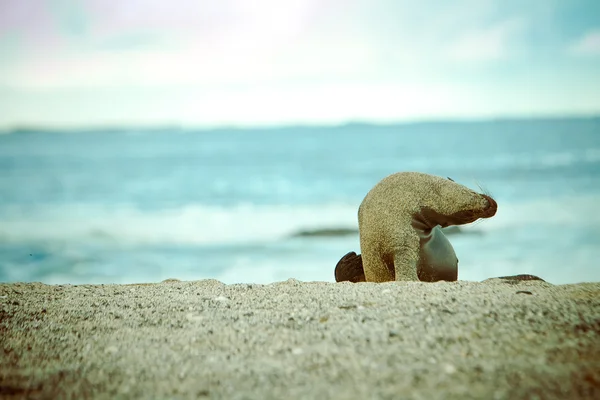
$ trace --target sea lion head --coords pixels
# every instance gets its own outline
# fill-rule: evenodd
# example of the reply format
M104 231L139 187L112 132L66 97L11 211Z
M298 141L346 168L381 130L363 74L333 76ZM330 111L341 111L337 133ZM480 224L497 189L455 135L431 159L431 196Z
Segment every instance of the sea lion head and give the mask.
M473 222L481 218L489 218L494 216L497 211L497 203L490 195L479 193L455 182L449 178L447 180L441 178L435 183L433 192L437 193L436 200L433 207L423 207L421 211L425 219L443 227L466 224Z

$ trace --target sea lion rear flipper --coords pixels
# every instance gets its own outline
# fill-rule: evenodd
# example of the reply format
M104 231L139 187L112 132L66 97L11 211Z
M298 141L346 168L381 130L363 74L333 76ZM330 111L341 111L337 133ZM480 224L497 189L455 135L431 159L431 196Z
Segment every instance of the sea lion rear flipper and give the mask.
M366 281L364 273L363 265L361 256L352 251L343 256L338 262L335 269L335 276L336 282L348 281L353 282L364 282Z

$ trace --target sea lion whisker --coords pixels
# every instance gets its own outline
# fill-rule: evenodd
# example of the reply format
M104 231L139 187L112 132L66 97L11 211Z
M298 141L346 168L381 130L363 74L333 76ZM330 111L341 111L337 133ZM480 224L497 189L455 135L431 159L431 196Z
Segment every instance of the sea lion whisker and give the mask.
M494 197L489 189L483 185L478 182L476 182L476 184L480 190L482 192L480 193L486 195L489 197L493 199Z
M478 219L472 223L472 226L476 226L482 223L483 223L484 219L482 218L480 218Z

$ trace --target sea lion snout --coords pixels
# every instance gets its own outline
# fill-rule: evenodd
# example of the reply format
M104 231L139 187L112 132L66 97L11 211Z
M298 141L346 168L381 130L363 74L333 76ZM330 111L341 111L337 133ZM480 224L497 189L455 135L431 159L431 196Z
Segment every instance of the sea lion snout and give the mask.
M483 194L482 195L486 201L487 200L488 205L486 207L483 211L483 215L480 217L484 218L488 218L491 217L495 215L497 211L497 203L494 199L487 195Z

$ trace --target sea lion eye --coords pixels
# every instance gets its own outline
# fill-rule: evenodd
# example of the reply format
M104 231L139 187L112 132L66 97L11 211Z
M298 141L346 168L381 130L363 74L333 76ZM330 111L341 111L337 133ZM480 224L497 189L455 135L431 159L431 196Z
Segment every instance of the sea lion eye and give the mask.
M452 178L448 177L447 178L447 179L453 182L455 182Z

